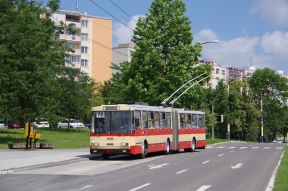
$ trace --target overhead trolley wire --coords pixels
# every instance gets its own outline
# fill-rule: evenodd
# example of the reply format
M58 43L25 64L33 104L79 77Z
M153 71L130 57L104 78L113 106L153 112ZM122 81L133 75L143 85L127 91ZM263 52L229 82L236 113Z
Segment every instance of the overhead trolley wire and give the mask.
M129 17L136 22L137 22L134 18L123 9L117 4L112 0L108 0L116 7L123 13L127 16Z
M125 23L116 17L114 16L109 12L102 7L94 1L93 0L89 0L92 4L100 9L106 13L119 22L125 26L133 31L134 30Z

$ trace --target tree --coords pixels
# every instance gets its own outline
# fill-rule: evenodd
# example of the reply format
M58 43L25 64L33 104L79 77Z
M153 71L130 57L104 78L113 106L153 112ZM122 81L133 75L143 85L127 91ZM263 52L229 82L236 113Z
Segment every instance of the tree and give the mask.
M276 138L277 134L280 134L281 130L285 124L283 124L284 119L285 107L287 102L288 94L288 81L286 78L282 77L271 69L266 68L261 70L257 70L253 75L249 81L250 86L254 94L254 99L258 110L260 110L261 100L263 101L263 109L264 129L264 133L267 140L272 140Z
M205 66L194 68L193 66L198 63L198 57L200 56L201 46L199 43L192 45L193 37L191 31L191 22L188 17L184 15L186 8L182 0L153 0L148 14L138 20L136 28L132 40L135 45L135 50L132 54L132 61L121 64L121 74L115 75L109 85L110 91L110 95L117 92L122 97L124 101L145 101L152 105L158 105L173 92L189 80L198 75L204 72L210 73L209 67ZM198 94L190 92L183 96L176 105L181 106L191 107L192 103L195 103L195 99L199 99ZM198 89L194 91L201 92L201 88Z
M59 7L59 0L49 0L48 3L51 9L46 9L35 1L21 0L0 0L0 78L1 91L0 94L0 117L8 121L20 120L23 121L28 117L32 120L36 117L44 117L55 120L58 117L67 117L68 112L64 112L63 106L71 107L74 106L72 111L78 118L89 111L91 97L93 94L93 83L88 77L81 73L78 69L66 68L64 64L67 51L65 47L65 43L60 41L58 38L54 24L50 19L51 14ZM66 96L65 100L61 99Z

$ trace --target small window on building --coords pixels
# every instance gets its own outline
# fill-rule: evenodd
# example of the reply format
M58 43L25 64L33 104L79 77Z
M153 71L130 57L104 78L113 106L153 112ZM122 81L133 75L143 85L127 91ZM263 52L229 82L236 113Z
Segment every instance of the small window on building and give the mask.
M88 47L83 46L82 48L81 46L81 53L87 54L88 52Z
M80 60L80 56L72 55L70 57L69 55L68 61L73 62L79 62Z
M219 69L216 69L216 74L219 74Z
M81 40L83 41L87 41L88 39L88 34L86 33L81 33Z
M222 75L225 76L225 70L222 70Z
M81 26L84 27L88 27L88 20L81 20Z
M84 67L88 67L88 60L84 59L82 59L81 62L81 66Z

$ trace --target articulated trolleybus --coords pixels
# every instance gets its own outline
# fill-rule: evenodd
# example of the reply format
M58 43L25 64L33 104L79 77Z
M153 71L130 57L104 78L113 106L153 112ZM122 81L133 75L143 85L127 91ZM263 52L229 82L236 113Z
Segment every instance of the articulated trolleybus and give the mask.
M96 154L98 153L103 154L103 158L108 159L110 155L116 155L121 154L138 156L141 158L145 158L148 153L159 152L163 151L167 154L184 149L186 151L195 151L196 148L205 148L206 142L205 116L204 112L158 106L152 106L133 104L118 104L114 105L104 105L92 108L92 122L90 138L90 154Z

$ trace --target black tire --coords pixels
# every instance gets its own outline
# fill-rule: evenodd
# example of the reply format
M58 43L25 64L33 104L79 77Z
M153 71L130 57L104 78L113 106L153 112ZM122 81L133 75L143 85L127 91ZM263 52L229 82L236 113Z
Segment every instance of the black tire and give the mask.
M171 154L170 143L170 142L168 139L165 146L165 154L167 155Z
M142 151L140 155L139 156L140 159L144 159L147 155L148 151L148 145L145 141L142 145Z
M191 144L191 152L195 152L196 148L196 140L197 139L193 138Z

